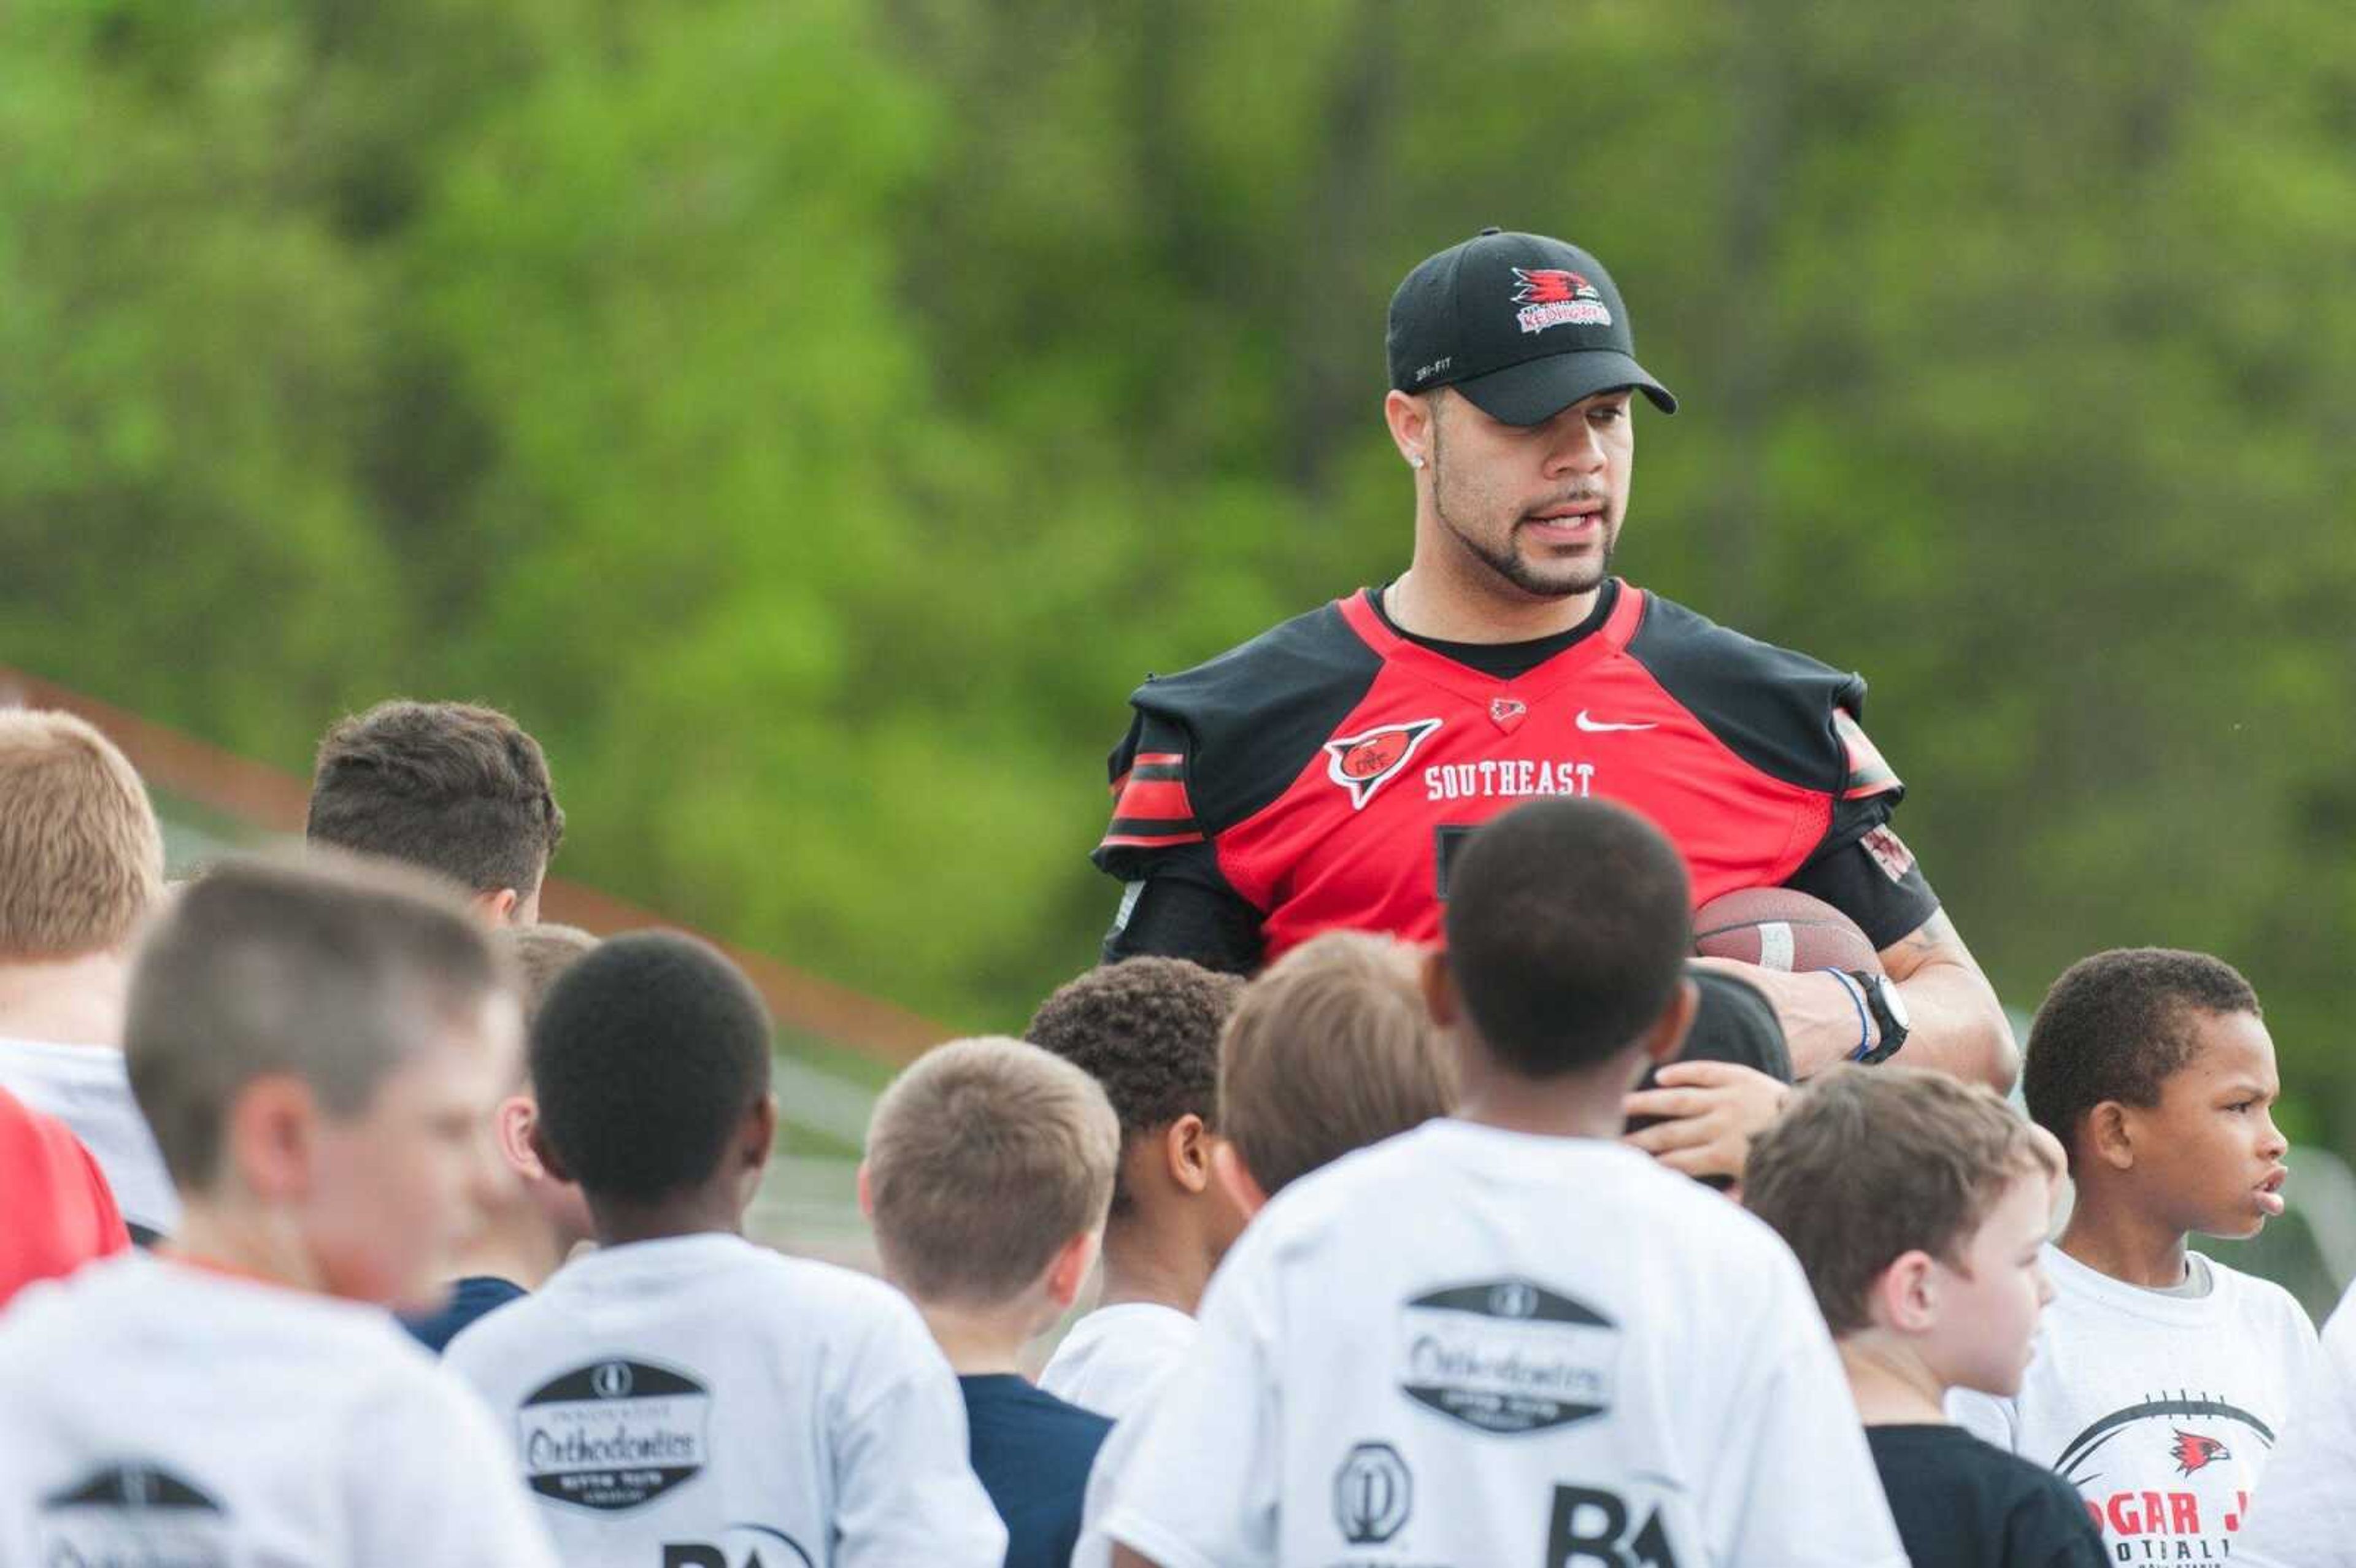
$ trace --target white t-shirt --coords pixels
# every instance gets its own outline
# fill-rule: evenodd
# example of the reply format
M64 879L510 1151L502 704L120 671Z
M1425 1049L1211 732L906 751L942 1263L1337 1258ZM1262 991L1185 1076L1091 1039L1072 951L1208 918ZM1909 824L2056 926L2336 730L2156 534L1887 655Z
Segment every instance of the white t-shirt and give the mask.
M358 1568L555 1568L549 1542L507 1467L504 1442L477 1400L378 1309L132 1253L89 1266L68 1280L28 1288L0 1319L0 1563L32 1564L337 1564Z
M1196 1326L1192 1316L1159 1303L1122 1303L1096 1309L1077 1320L1039 1377L1039 1387L1053 1395L1118 1421L1129 1414L1173 1363L1181 1360L1195 1339Z
M2054 1469L2078 1488L2119 1561L2223 1565L2242 1562L2236 1536L2282 1424L2308 1376L2317 1337L2301 1307L2279 1286L2201 1258L2211 1284L2205 1295L2189 1296L2144 1289L2099 1274L2050 1244L2042 1260L2057 1293L2045 1311L2020 1393L2009 1401L1958 1390L1948 1396L1950 1416L1987 1440Z
M2288 1418L2253 1504L2251 1518L2234 1546L2233 1560L2243 1568L2356 1568L2356 1287L2351 1287L2324 1328L2316 1372Z
M1902 1567L1906 1562L1835 1351L1794 1259L1767 1227L1721 1197L1617 1143L1515 1134L1445 1119L1354 1154L1288 1188L1248 1229L1211 1284L1194 1349L1157 1394L1135 1456L1117 1474L1106 1532L1168 1568L1360 1562L1483 1564L1674 1562L1683 1568Z
M133 1096L123 1053L109 1047L0 1039L0 1084L29 1106L64 1121L96 1158L126 1222L166 1237L177 1230L180 1203L152 1134Z
M783 1257L730 1234L706 1233L613 1246L569 1262L536 1294L477 1320L448 1345L444 1362L482 1392L515 1444L503 1467L530 1488L568 1568L653 1568L659 1563L799 1565L966 1564L999 1568L1005 1531L970 1466L964 1403L953 1373L912 1305L885 1284L833 1265Z
M1126 1467L1132 1462L1167 1382L1167 1375L1139 1391L1130 1413L1119 1418L1097 1452L1084 1493L1081 1528L1068 1568L1110 1568L1112 1542L1105 1531L1105 1519Z

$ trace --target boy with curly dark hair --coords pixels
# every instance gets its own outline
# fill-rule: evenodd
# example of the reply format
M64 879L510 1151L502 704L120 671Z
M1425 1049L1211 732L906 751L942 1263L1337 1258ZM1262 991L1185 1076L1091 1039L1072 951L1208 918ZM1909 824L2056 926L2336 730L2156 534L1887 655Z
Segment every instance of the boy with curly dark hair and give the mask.
M1037 1009L1026 1031L1027 1040L1089 1072L1104 1089L1121 1125L1121 1156L1102 1248L1102 1280L1098 1307L1073 1328L1042 1373L1039 1386L1063 1399L1116 1419L1128 1413L1194 1340L1194 1314L1211 1274L1243 1226L1245 1215L1214 1172L1219 1038L1244 982L1181 959L1141 957L1087 973L1060 988Z
M2060 1240L2042 1260L2056 1290L2019 1394L2008 1401L1956 1393L1954 1414L1979 1435L2055 1469L2076 1487L2118 1561L2222 1562L2229 1556L2274 1440L2314 1357L2315 1328L2286 1292L2187 1249L2193 1233L2245 1240L2283 1211L2287 1142L2269 1114L2280 1090L2274 1050L2254 990L2230 965L2205 954L2140 947L2099 953L2070 967L2050 991L2028 1040L2023 1088L2030 1115L2062 1144L2076 1187L2074 1208Z

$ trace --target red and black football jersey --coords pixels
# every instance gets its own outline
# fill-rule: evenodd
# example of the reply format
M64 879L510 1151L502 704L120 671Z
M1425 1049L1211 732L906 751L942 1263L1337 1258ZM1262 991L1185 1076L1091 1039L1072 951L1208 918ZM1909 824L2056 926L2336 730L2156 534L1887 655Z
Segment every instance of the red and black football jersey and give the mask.
M1248 968L1323 930L1347 927L1437 940L1451 850L1472 828L1524 800L1564 795L1611 799L1642 812L1664 829L1686 856L1697 906L1734 890L1791 883L1839 905L1882 947L1920 926L1938 902L1885 821L1905 789L1860 728L1865 680L1719 626L1681 605L1613 581L1584 631L1518 672L1490 673L1392 627L1370 590L1326 604L1189 672L1150 680L1132 695L1133 725L1110 759L1114 816L1093 859L1132 887L1107 953L1174 952L1228 968ZM1139 900L1168 884L1211 915L1138 923Z

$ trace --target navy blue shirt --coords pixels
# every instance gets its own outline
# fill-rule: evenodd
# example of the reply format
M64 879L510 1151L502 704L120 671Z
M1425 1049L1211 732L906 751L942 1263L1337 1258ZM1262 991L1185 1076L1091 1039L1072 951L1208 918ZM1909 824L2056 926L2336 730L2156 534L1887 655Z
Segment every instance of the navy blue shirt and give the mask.
M498 1307L528 1294L521 1286L494 1276L470 1276L455 1283L447 1304L435 1313L398 1315L401 1325L429 1349L439 1355L456 1334L482 1316Z
M1096 1456L1112 1424L1108 1419L1048 1394L1016 1374L990 1374L959 1377L968 1412L971 1466L1009 1531L1005 1568L1066 1568L1077 1540L1087 1478Z
M2075 1488L2053 1472L1984 1442L1956 1425L1926 1424L1869 1426L1865 1430L1903 1545L1914 1568L2106 1568L2111 1561Z

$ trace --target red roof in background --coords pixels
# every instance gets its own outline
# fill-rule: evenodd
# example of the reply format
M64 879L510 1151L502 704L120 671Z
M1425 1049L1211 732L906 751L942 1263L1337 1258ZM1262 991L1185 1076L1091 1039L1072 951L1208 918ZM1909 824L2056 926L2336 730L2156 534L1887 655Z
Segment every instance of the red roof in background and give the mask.
M307 812L308 783L29 674L0 665L0 704L73 712L106 732L154 787L266 831L300 836ZM916 1014L699 933L727 954L760 988L777 1023L897 1065L956 1032ZM680 923L584 884L551 875L542 887L542 914L603 934L653 926L692 931Z

